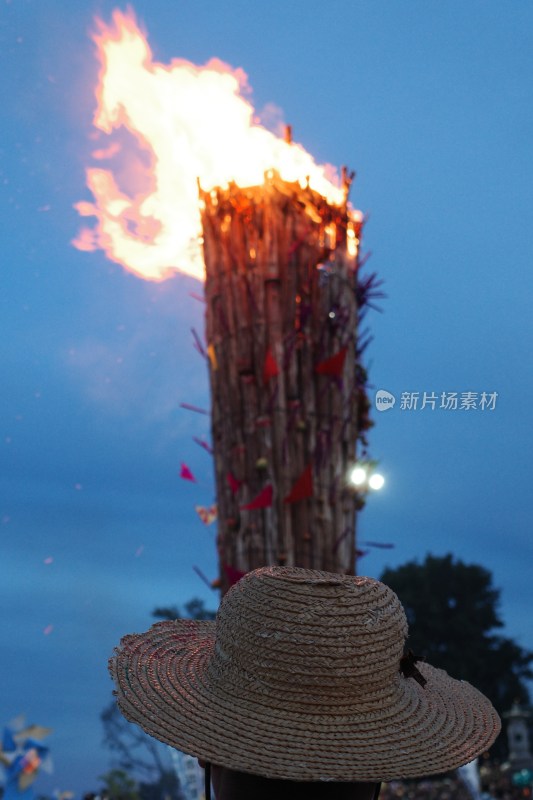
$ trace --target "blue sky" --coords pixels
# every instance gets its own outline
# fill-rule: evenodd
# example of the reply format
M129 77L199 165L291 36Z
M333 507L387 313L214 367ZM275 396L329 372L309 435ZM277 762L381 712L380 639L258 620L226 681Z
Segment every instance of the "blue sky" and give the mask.
M363 247L373 252L368 267L386 281L383 313L367 317L374 339L367 353L373 386L394 392L499 392L495 411L400 410L375 414L370 447L388 481L385 490L373 497L360 518L360 538L395 543L395 550L373 551L359 562L359 572L377 577L385 566L447 552L490 569L502 594L501 612L509 635L531 649L531 441L533 383L531 357L532 238L533 8L528 1L416 0L269 3L156 0L134 2L158 61L181 56L201 65L214 55L247 71L258 110L271 102L282 108L295 136L318 159L358 170L351 199L369 216ZM96 13L108 21L115 3L56 0L11 0L0 5L1 113L1 237L0 304L2 315L0 421L0 582L2 665L1 724L24 711L30 721L51 726L55 774L39 778L40 790L73 789L77 794L95 788L110 759L101 746L100 710L111 700L106 659L122 634L149 626L153 607L201 596L213 607L217 599L194 574L193 564L215 576L214 533L197 520L193 505L214 500L210 458L191 438L208 434L208 419L179 408L180 402L209 406L206 367L192 346L191 327L202 330L202 306L189 296L199 285L182 275L160 284L145 283L96 254L79 253L69 244L81 225L72 204L89 196L84 188L97 66L89 34ZM181 460L198 476L198 486L179 480Z

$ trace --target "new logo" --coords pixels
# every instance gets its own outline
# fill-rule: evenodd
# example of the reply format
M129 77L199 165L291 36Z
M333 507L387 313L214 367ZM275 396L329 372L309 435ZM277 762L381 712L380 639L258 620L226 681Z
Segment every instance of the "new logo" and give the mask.
M396 401L395 395L385 390L381 389L376 392L375 399L375 406L378 411L386 411L392 409Z

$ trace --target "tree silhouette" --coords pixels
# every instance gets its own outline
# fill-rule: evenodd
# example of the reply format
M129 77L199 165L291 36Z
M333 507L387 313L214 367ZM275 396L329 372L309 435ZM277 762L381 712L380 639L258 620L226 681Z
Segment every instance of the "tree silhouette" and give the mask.
M172 769L163 746L156 740L147 734L138 726L125 720L114 700L102 711L100 716L104 729L104 738L103 742L115 755L114 761L117 768L107 774L123 772L135 774L141 780L148 783L161 780Z
M214 620L216 616L216 612L212 610L206 609L204 601L198 598L193 598L184 604L184 613L182 613L179 607L174 605L167 607L158 607L152 611L152 616L157 618L170 620L184 618L198 620Z
M442 557L428 555L423 563L411 561L395 569L386 569L380 579L396 592L404 606L409 624L408 646L415 652L426 656L429 663L445 670L453 677L468 681L488 696L499 713L508 710L514 701L526 705L530 702L526 681L533 677L531 666L533 653L523 648L512 639L495 633L504 626L498 611L500 591L493 586L491 573L480 565L466 564L449 554Z
M98 778L103 782L105 793L110 800L141 800L135 780L128 775L126 771L119 769L113 769Z
M124 779L131 789L143 800L150 800L161 797L177 800L181 795L179 782L173 768L169 762L166 747L143 731L140 727L126 720L114 700L100 714L104 730L104 743L114 754L115 768L102 778L111 778L114 783L108 785L108 790L115 792L117 783ZM213 620L217 612L206 609L204 601L198 598L193 598L183 605L183 613L177 605L153 609L152 616L161 619L170 619L185 618L203 620ZM138 785L130 776L135 775L139 780Z

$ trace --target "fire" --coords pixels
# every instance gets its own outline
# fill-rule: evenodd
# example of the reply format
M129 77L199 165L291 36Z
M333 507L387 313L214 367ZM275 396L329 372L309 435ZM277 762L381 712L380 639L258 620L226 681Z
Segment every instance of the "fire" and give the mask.
M114 12L110 26L97 19L97 31L93 36L101 66L97 91L97 107L93 122L99 139L106 137L93 153L94 160L108 163L110 168L95 165L86 170L87 185L95 201L76 204L80 216L97 218L95 228L83 227L73 244L83 251L104 250L107 257L147 280L163 280L176 269L203 280L204 266L201 251L198 181L204 190L234 182L243 187L262 184L267 170L276 169L285 180L305 182L333 203L342 203L343 193L331 168L317 165L304 148L272 133L258 123L253 107L244 96L249 90L245 73L212 58L203 68L178 58L166 66L154 60L146 38L141 32L132 13Z

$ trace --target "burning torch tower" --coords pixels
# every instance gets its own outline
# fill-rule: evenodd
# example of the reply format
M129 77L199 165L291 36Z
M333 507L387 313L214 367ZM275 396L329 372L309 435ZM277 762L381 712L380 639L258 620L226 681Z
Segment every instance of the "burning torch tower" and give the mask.
M344 172L344 202L335 206L311 188L283 181L275 171L269 171L262 186L249 188L230 187L200 192L205 266L206 325L212 409L212 429L219 522L218 547L222 592L243 572L265 565L290 565L348 573L356 572L355 521L359 499L346 478L356 456L356 444L367 425L368 404L357 356L357 279L361 216L349 209L347 201L350 179Z
M355 571L355 514L361 499L346 480L368 423L368 406L356 332L365 300L379 296L371 279L358 280L361 217L346 203L350 179L344 174L344 194L302 146L281 139L257 123L252 105L242 96L246 81L244 73L214 60L201 68L179 59L166 66L155 61L132 13L114 12L111 26L99 20L94 38L101 64L94 126L106 136L125 126L151 163L134 152L132 192L121 188L111 169L88 168L87 181L95 201L76 204L81 216L96 216L96 228L83 228L74 244L86 252L101 247L110 258L145 279L162 280L175 268L202 280L204 264L190 244L199 234L197 178L205 191L200 190L205 270L206 324L212 404L212 428L218 509L220 578L223 592L241 573L266 564L286 564L350 573ZM115 141L93 153L96 160L112 160L123 144ZM307 185L291 181L308 175ZM121 156L127 162L127 146Z

